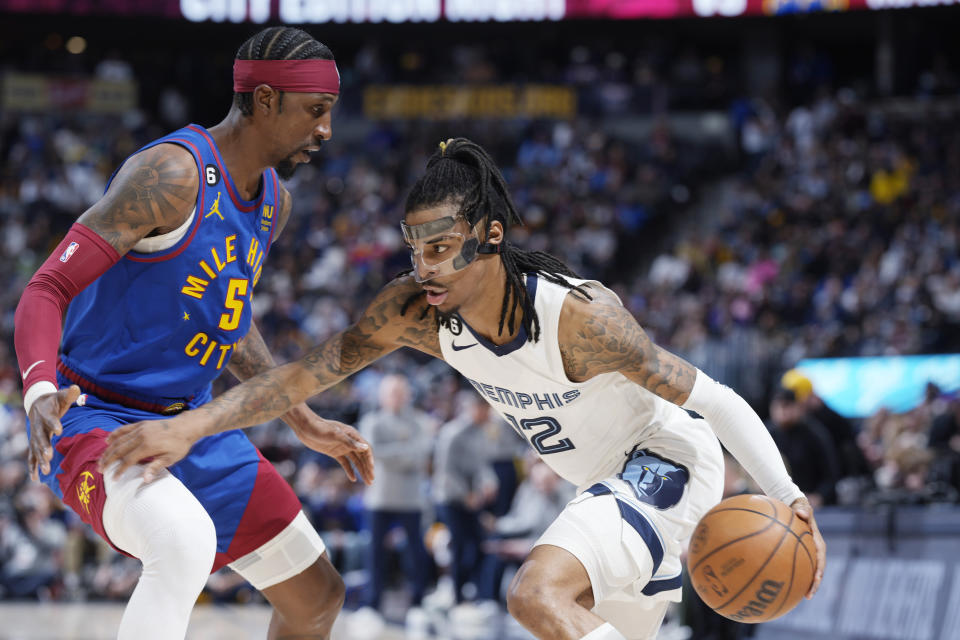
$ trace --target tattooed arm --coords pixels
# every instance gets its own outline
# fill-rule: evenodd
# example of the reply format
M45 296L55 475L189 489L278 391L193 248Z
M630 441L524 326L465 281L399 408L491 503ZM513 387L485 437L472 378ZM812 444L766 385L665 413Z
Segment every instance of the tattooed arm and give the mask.
M692 390L697 371L693 365L654 344L629 312L610 291L591 285L587 290L593 299L589 301L575 292L568 294L561 313L559 327L560 349L567 377L572 381L581 382L603 373L617 372L663 398L677 404L684 404Z
M374 299L357 322L314 348L301 360L266 372L236 387L213 402L196 410L205 424L202 435L218 432L232 423L255 424L277 416L308 397L331 387L343 379L402 346L410 346L440 359L441 355L434 318L419 319L421 305L415 305L402 316L400 310L404 301L420 288L408 277L403 277L387 285Z
M281 415L313 395L329 388L383 356L402 346L409 346L438 358L442 357L433 314L420 317L426 303L418 299L402 316L400 311L405 301L421 290L408 275L391 282L374 299L357 322L316 347L301 360L271 369L247 380L205 405L167 420L130 424L110 434L108 447L99 462L104 469L114 462L120 461L117 473L145 458L155 457L145 471L144 478L150 478L160 469L170 465L185 456L194 442L202 437L226 430L258 424Z
M814 580L806 597L812 597L820 584L825 564L825 544L819 532L808 500L792 481L774 442L762 421L748 404L732 390L715 382L688 362L655 345L632 316L609 291L594 286L588 290L593 300L587 300L575 292L568 293L561 313L559 327L559 343L564 369L570 381L581 382L601 374L617 372L664 399L700 413L707 421L720 440L767 494L791 506L799 518L810 524L817 550L817 566Z
M193 157L186 149L174 144L161 144L136 154L128 159L118 172L105 195L79 218L78 222L96 232L121 255L129 252L140 239L151 235L160 235L174 230L185 222L195 205L199 187L199 174Z
M350 480L356 481L355 467L368 485L373 481L373 459L369 444L352 426L336 421L324 419L311 410L305 403L299 403L280 416L290 427L304 445L337 460ZM256 325L252 323L250 330L235 349L227 366L230 371L241 381L248 379L275 366L275 362Z
M281 366L259 375L232 389L214 401L193 411L202 422L201 437L234 426L249 426L277 416L310 396L325 390L401 346L409 346L436 357L442 357L433 317L419 318L423 302L401 315L400 310L404 301L419 289L410 277L403 277L387 285L374 299L357 322L314 348L302 360Z

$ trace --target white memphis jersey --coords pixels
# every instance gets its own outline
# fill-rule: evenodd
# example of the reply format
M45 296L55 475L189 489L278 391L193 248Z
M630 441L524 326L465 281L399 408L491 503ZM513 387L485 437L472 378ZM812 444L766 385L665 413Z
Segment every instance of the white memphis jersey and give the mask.
M540 325L540 336L537 342L528 341L523 327L514 341L498 346L476 333L458 316L454 316L450 327L440 327L439 340L444 359L464 376L503 418L535 448L547 464L563 478L582 488L620 472L627 457L638 445L692 469L707 461L711 467L721 464L719 443L705 420L691 420L684 410L648 391L619 373L601 374L581 383L570 381L566 376L559 348L558 333L559 318L564 301L570 290L531 274L526 279L527 292L533 298ZM574 285L598 282L566 278Z

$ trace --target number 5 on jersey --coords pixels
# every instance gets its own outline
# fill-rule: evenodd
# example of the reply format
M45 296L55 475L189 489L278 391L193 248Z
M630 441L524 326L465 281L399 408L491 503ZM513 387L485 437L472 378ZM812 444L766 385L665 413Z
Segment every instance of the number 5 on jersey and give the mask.
M227 311L221 315L218 327L226 331L238 329L242 313L244 302L242 297L247 295L249 282L247 279L235 278L231 278L228 284L228 288L225 300L225 307Z

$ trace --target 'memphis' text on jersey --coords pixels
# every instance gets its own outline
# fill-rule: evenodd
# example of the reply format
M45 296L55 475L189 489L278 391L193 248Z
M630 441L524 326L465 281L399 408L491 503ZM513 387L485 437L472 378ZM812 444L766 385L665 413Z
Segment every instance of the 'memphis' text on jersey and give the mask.
M550 409L557 409L572 403L582 394L578 389L569 390L561 394L552 392L537 393L533 392L527 393L485 383L467 377L468 382L482 395L488 398L493 402L522 410L529 409L539 411Z

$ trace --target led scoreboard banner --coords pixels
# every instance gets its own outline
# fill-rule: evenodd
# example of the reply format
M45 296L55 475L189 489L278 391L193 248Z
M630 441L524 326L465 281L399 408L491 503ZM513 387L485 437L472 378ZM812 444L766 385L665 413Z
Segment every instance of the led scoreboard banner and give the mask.
M184 17L180 8L181 0L0 0L0 11L7 11L39 14L48 13L83 15L152 16L178 18Z
M290 24L363 22L508 21L545 21L582 18L620 19L760 15L776 15L812 12L837 12L851 10L903 8L960 4L960 0L488 0L484 2L473 0L0 0L0 12L51 13L100 15L153 16L201 22L263 23L271 20Z

